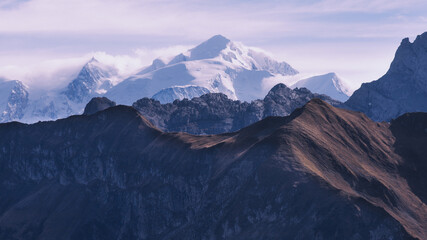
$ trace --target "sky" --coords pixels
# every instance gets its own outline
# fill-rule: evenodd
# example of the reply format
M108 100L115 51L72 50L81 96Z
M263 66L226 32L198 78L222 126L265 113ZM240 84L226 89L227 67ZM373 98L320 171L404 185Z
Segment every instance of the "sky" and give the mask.
M278 60L285 61L301 72L308 74L319 74L335 72L355 89L362 83L378 79L386 72L402 39L408 36L412 41L418 35L427 30L427 1L423 0L287 0L266 0L262 1L248 0L218 0L214 1L186 0L177 1L163 0L0 0L0 77L22 80L29 85L56 87L64 84L77 74L78 69L93 56L104 62L116 65L124 76L150 63L156 57L174 55L200 43L217 34L250 46L261 48L270 53Z

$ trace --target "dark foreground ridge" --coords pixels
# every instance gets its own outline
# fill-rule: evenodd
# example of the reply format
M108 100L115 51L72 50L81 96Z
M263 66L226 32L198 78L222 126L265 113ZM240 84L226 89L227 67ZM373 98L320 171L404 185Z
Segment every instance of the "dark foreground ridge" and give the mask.
M250 103L230 100L225 94L219 93L210 93L191 99L177 100L172 103L166 104L160 104L160 102L152 99L146 98L140 99L132 105L137 110L151 122L156 126L165 131L170 132L185 132L193 134L216 134L236 131L240 129L270 116L287 116L297 108L301 107L313 98L319 98L333 105L339 105L342 103L325 95L313 93L305 88L290 89L285 84L278 84L270 90L266 97L262 100L255 100Z
M31 125L12 123L0 124L0 239L413 239L427 239L426 177L425 150L427 136L427 114L407 114L389 124L373 122L363 114L333 107L317 98L295 111L288 117L269 117L237 132L219 135L197 136L181 133L162 133L131 107L118 106L87 116L75 116L53 122L44 122Z

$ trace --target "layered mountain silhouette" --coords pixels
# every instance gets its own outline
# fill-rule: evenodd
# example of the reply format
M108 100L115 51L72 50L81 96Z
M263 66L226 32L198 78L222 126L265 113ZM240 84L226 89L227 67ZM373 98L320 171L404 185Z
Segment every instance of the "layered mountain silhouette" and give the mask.
M389 123L375 123L363 114L333 107L319 99L313 99L287 117L269 117L236 132L218 135L198 136L182 133L165 133L156 128L133 107L117 106L89 115L74 116L53 122L42 122L30 125L15 123L0 124L0 239L407 239L427 237L426 173L427 113L407 114Z
M162 130L170 132L185 132L193 134L216 134L236 131L269 116L286 116L299 107L301 107L313 98L319 98L333 105L340 105L341 103L325 95L316 94L311 92L305 88L297 88L293 90L282 84L278 84L270 90L263 100L256 100L249 103L229 99L225 94L219 93L213 93L207 94L191 99L177 100L172 103L166 104L162 104L154 99L144 98L134 102L133 107L137 110L151 122L156 126Z
M363 112L375 121L389 121L407 112L427 112L427 33L418 36L412 44L408 38L403 39L397 51L389 69L385 75L376 81L365 83L356 91L345 104L346 107L354 110Z

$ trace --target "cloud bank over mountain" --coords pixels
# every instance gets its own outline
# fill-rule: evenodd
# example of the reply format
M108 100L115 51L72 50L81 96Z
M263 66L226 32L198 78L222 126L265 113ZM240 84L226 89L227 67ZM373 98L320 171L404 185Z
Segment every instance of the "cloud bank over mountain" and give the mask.
M105 64L110 66L114 66L118 71L119 76L124 77L133 73L142 66L149 65L153 59L162 56L167 59L191 47L192 46L175 45L173 46L154 49L144 48L135 49L131 54L119 54L115 55L104 52L92 52L76 57L67 57L50 59L46 59L29 63L25 62L6 65L0 65L0 77L11 79L17 79L34 88L39 88L44 90L61 88L67 85L76 75L85 63L93 57Z

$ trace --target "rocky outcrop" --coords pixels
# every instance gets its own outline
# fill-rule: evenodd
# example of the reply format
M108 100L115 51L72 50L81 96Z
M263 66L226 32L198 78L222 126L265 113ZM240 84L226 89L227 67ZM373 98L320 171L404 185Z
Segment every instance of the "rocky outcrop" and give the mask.
M94 97L96 98L92 98L91 100L86 106L84 110L83 115L90 115L106 109L112 107L116 106L116 102L112 101L105 97Z
M169 104L161 104L157 101L152 99L144 98L134 103L133 107L160 129L170 132L185 132L195 134L215 134L235 131L256 122L269 116L284 116L288 115L297 108L302 106L311 99L316 98L320 98L334 105L341 104L325 95L314 94L305 88L291 90L283 84L278 84L270 90L264 100L256 100L250 103L230 100L225 94L217 93L206 94L192 99L177 100Z
M425 153L412 146L426 138L427 133L419 132L416 138L406 133L427 127L427 115L406 116L391 124L373 122L363 114L335 108L317 99L296 110L288 117L269 117L237 132L219 135L197 136L181 133L163 133L155 128L132 107L118 106L90 115L82 115L52 122L43 122L31 125L16 123L0 124L0 239L7 239L379 239L425 239L427 235L427 208L423 197L425 192L424 183L405 179L407 175L422 177L426 170L424 163L406 157ZM399 143L402 152L396 152L394 146ZM418 159L427 159L424 154Z
M363 112L376 121L389 121L407 112L427 112L427 32L415 38L417 39L411 44L408 38L404 38L396 53L395 57L387 73L379 79L370 83L364 83L350 98L344 105L350 109Z

